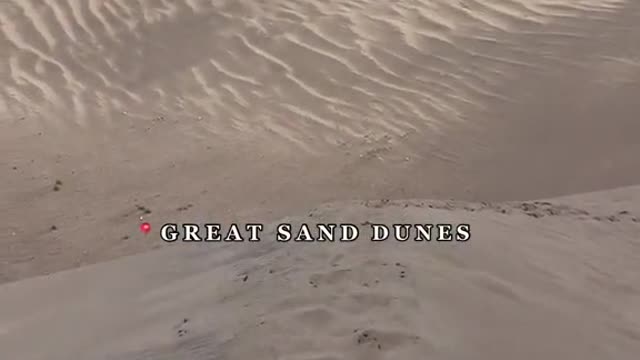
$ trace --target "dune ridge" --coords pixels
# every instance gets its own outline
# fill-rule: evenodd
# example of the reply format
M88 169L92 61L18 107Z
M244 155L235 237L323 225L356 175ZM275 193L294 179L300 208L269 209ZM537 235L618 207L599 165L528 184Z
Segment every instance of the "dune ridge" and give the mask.
M451 198L474 201L525 200L638 184L636 155L639 151L636 94L640 89L636 25L640 7L630 1L402 1L391 4L345 1L274 1L262 3L243 1L72 1L62 2L31 0L0 3L0 76L0 145L3 185L0 191L3 241L10 244L0 263L2 281L11 281L144 251L158 245L131 233L142 215L154 222L198 216L227 221L242 219L249 221L273 220L319 203L344 199ZM154 214L136 214L138 205L151 209ZM100 233L88 243L82 234ZM64 183L59 192L51 192L58 180Z
M8 0L0 2L0 305L0 355L19 360L113 359L372 359L636 359L640 351L640 243L640 167L640 122L640 2L628 0L402 0L384 3L365 0L235 0ZM372 222L463 222L472 224L472 240L464 244L368 243L366 234L352 244L282 244L271 241L273 225L280 222L349 222L365 226ZM165 246L154 233L146 236L137 231L142 220L156 228L165 222L271 223L262 243L233 246Z
M308 213L280 219L293 224L339 222L364 223L466 222L472 225L473 238L466 243L401 243L392 238L382 243L370 243L368 232L352 243L316 244L275 243L274 224L267 227L260 243L179 246L51 275L0 286L0 320L3 325L0 346L21 359L63 359L73 356L90 359L170 359L183 356L190 359L303 358L321 359L454 358L508 358L538 359L542 356L578 356L585 359L634 359L640 348L640 288L635 280L638 272L639 188L633 187L534 202L489 204L418 200L334 203L311 209ZM38 339L42 347L33 347L26 339ZM56 327L57 337L48 337L50 325Z

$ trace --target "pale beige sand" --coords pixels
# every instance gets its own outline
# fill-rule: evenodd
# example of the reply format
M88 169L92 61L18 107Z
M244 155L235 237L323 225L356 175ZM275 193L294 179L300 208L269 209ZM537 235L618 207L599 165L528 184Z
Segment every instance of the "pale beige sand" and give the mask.
M329 204L283 220L297 225L303 222L384 222L407 223L434 222L471 223L474 237L468 243L371 243L364 235L353 243L315 244L276 243L274 233L265 232L261 243L220 246L205 245L173 247L97 265L5 285L0 288L0 347L7 359L154 359L521 359L636 359L640 349L640 222L631 214L640 214L640 186L542 202L483 204L428 201L360 202Z
M172 248L46 277L27 279L143 252L163 246L157 236L142 236L137 229L142 218L156 226L165 222L273 221L327 202L375 199L454 199L477 203L546 198L640 184L640 101L640 2L617 0L418 0L414 1L206 0L10 0L0 2L0 284L0 347L16 359L94 358L121 353L124 358L210 358L208 350L227 358L424 358L423 351L442 359L511 357L530 358L631 358L638 349L638 287L631 282L638 271L638 189L633 187L565 200L575 210L538 210L561 214L553 217L439 209L361 210L356 204L318 212L322 216L370 217L430 221L429 216L474 221L476 239L462 247L411 251L408 246L384 245L384 251L361 241L353 247L298 247L287 250L260 249ZM329 263L339 254L359 281L379 273L379 290L360 288L351 275L333 274ZM401 280L382 268L381 261L406 263L413 274ZM351 328L371 329L382 344L357 345ZM176 342L174 324L189 316L189 334ZM247 285L232 282L243 267L256 267ZM278 265L278 274L290 272L292 279L264 274L262 270ZM307 282L314 274L327 285L309 289ZM267 327L251 328L265 311ZM268 263L288 250L293 257ZM151 349L147 355L135 355L136 349Z
M637 163L640 103L639 6L638 2L569 0L401 1L385 4L363 1L151 1L13 1L0 2L0 207L2 250L0 254L0 281L11 281L151 249L159 242L138 235L139 204L153 211L147 219L155 224L168 220L271 220L326 201L383 198L452 198L468 200L530 199L637 184L640 179ZM55 193L56 179L63 183Z

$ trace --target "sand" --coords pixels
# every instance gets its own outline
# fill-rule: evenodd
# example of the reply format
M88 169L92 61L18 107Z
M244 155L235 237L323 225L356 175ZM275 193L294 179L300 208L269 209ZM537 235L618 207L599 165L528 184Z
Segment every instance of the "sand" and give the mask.
M633 1L558 0L398 1L389 4L370 1L144 1L12 0L0 4L0 355L13 359L365 359L636 358L640 350L640 172L637 157L640 152L640 102L640 4ZM273 225L289 219L295 222L463 222L472 224L472 240L456 244L371 243L363 238L351 244L274 244L269 233L256 245L165 245L155 233L145 236L137 230L143 220L156 227L165 222L265 222Z
M351 243L311 244L274 242L273 225L267 228L260 243L177 246L109 262L9 284L0 288L0 347L17 359L374 359L478 359L539 358L634 359L640 351L640 305L638 220L627 213L640 213L640 187L539 202L488 204L424 201L355 202L327 204L302 215L281 219L291 224L338 222L361 224L367 222L418 223L428 220L472 224L474 238L465 243L370 242L366 235Z

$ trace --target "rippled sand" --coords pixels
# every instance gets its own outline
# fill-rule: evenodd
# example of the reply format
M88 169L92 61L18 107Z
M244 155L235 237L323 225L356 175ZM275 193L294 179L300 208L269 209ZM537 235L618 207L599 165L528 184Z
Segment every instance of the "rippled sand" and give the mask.
M559 270L544 290L528 283L534 269L523 269L522 286L548 292L548 305L577 298L562 293L568 284L606 285L570 281L582 265L615 281L622 265L638 264L638 214L626 209L613 210L624 197L636 199L637 188L610 189L640 184L640 101L640 3L629 0L485 0L481 1L401 0L392 2L283 0L260 1L148 0L6 0L0 4L0 283L19 282L0 287L0 342L23 333L3 321L19 304L8 300L28 287L39 299L58 296L44 278L26 279L147 251L162 246L157 237L138 234L141 219L156 225L166 222L237 222L275 221L327 202L378 199L454 199L474 204L532 200L602 190L594 199L613 211L630 211L627 221L596 221L596 233L580 233L594 248L556 256L555 241L570 241L578 250L582 244L574 235L589 224L560 220L549 228L534 216L522 231L519 217L509 213L477 221L489 231L478 235L477 249L491 237L542 238L540 248L529 253L525 244L512 257L575 264ZM346 350L331 354L311 351L306 355L280 348L270 357L326 359L423 356L411 352L363 354ZM414 309L399 317L424 310L434 290L468 297L442 285L427 289L413 284L405 289ZM620 353L586 352L584 357L628 359L640 335L630 330L627 344L603 345ZM450 359L474 352L446 353L459 345L454 329L450 336L428 345L436 358ZM114 277L118 262L79 272L87 282ZM480 272L464 260L451 266L462 279ZM638 299L638 289L629 285L616 300L629 305ZM594 259L599 248L626 259L617 264ZM344 309L329 317L312 315L311 324L341 320ZM288 265L312 263L313 255L299 249L299 259ZM267 295L257 291L237 294L238 302ZM16 345L16 358L41 359ZM637 326L637 309L628 308L624 316ZM222 298L194 295L193 301L225 302ZM595 327L598 320L584 310L579 317ZM565 358L559 346L539 354ZM511 229L507 233L491 232L491 223ZM430 253L412 260L417 264L440 255ZM521 358L540 358L533 351L526 354L505 353ZM346 214L359 214L358 206L344 205ZM64 284L73 284L73 275L58 274ZM327 291L357 292L342 284ZM293 310L314 307L303 301L293 305ZM126 302L134 293L113 291ZM478 255L482 261L501 262L501 258ZM618 240L628 247L604 250ZM412 334L424 335L430 319ZM362 248L363 259L378 250ZM71 356L59 344L61 360ZM380 291L390 297L395 288L391 286ZM608 233L607 245L595 239ZM198 335L213 330L204 323ZM158 303L159 317L169 316ZM381 217L392 222L392 210ZM251 358L259 352L229 358ZM81 286L73 291L99 291ZM508 261L499 270L510 273ZM149 265L146 275L159 270ZM353 301L374 301L355 296Z

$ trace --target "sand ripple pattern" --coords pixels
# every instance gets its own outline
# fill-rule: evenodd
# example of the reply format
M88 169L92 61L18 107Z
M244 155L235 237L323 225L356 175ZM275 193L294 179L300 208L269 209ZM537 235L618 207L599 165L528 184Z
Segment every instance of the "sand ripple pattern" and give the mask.
M482 109L488 99L510 102L509 95L495 91L500 84L513 79L521 69L541 70L552 61L562 63L568 60L547 56L562 48L561 38L588 40L590 34L584 29L550 35L546 54L536 53L509 40L516 34L536 33L552 22L585 17L606 21L625 9L637 12L638 7L621 0L467 0L329 1L291 0L260 1L188 0L181 1L147 0L8 0L0 3L0 81L0 121L12 123L22 118L37 126L65 128L112 127L124 120L149 121L160 115L177 119L196 137L233 132L265 133L309 151L327 142L347 141L366 132L377 131L396 137L417 131L441 132L450 124L464 120L468 111ZM601 66L609 71L613 66L621 78L638 71L638 58L608 60Z

